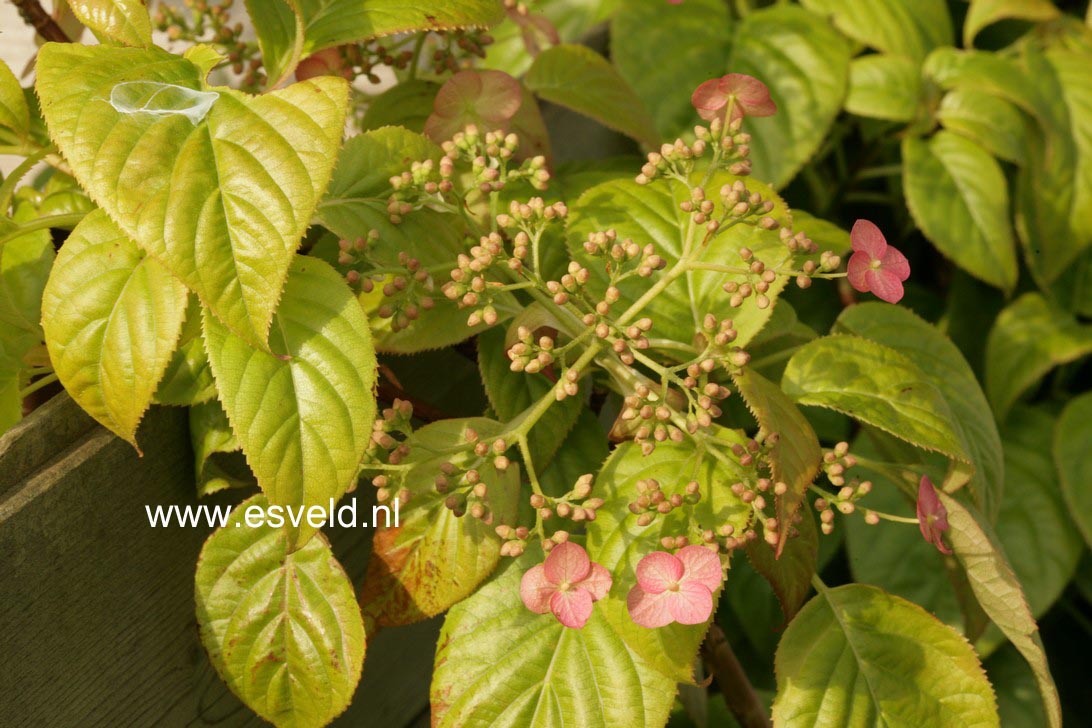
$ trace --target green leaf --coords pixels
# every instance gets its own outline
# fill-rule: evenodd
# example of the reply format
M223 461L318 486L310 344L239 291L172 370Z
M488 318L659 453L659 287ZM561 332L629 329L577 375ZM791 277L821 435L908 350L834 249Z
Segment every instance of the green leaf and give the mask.
M980 51L963 51L944 46L932 52L926 59L922 69L925 76L945 90L973 90L997 96L1010 102L1044 123L1048 121L1050 113L1043 95L1040 91L1040 82L1014 59L999 54Z
M987 514L995 517L1002 498L1004 475L1003 452L999 433L987 400L970 367L957 347L946 335L907 309L873 302L856 305L846 309L838 318L833 330L858 335L895 349L912 361L946 400L952 412L952 425L976 469L969 486L975 499Z
M347 708L360 678L365 650L365 630L352 585L324 537L314 538L301 550L291 551L286 531L268 526L250 527L246 513L262 514L270 506L263 496L256 496L235 507L228 522L208 539L198 561L196 580L197 615L203 643L215 668L234 693L253 711L280 728L322 727Z
M1008 101L986 92L968 88L958 88L945 94L936 112L936 117L945 129L957 133L978 144L991 154L1004 160L1020 165L1024 164L1027 151L1027 123L1017 108Z
M1088 455L1088 443L1092 441L1092 393L1087 393L1070 401L1062 412L1055 431L1053 446L1054 461L1060 476L1061 489L1069 511L1088 544L1092 545L1092 462Z
M949 528L946 538L966 574L971 588L984 611L1027 660L1033 671L1042 697L1050 728L1059 728L1062 724L1060 703L1036 623L1029 608L1020 584L996 542L980 524L975 515L954 498L940 491L939 496L948 513Z
M186 308L186 290L162 265L142 252L101 210L89 214L73 231L59 253L42 298L42 322L51 361L61 383L78 404L109 430L136 446L135 432L173 353L183 325Z
M963 31L963 42L965 47L971 47L975 38L981 29L997 21L1009 18L1014 18L1038 22L1051 20L1059 16L1060 12L1051 0L972 0L964 22Z
M190 296L185 320L179 342L155 393L155 402L162 405L189 406L205 402L216 397L215 383L209 363L202 331L201 308L196 296Z
M418 0L301 0L264 2L260 0L247 0L246 4L249 16L253 22L270 79L279 79L291 71L296 42L296 14L299 14L303 32L301 49L302 58L324 48L400 33L432 32L474 27L485 28L500 22L505 15L501 0L445 0L441 3Z
M1007 645L988 658L984 663L989 679L995 690L1002 724L1007 728L1040 728L1048 723L1032 672L1015 647Z
M1028 52L1023 56L1030 75L1035 78L1047 106L1041 117L1042 133L1029 136L1028 162L1018 175L1016 192L1017 228L1023 242L1030 270L1042 289L1049 290L1049 283L1059 278L1092 243L1092 135L1092 86L1085 71L1088 61L1087 54L1058 49L1043 54Z
M730 53L732 23L727 4L719 0L690 0L674 6L658 0L624 0L611 24L611 58L619 72L651 110L656 127L662 137L673 139L698 118L691 104L691 95L698 85L725 72L725 60Z
M504 472L496 471L490 455L483 459L465 447L467 430L472 429L487 442L504 432L502 424L483 418L441 420L417 431L407 440L410 450L405 462L412 465L402 485L409 493L409 500L400 504L401 515L397 525L377 528L360 599L366 614L384 626L409 624L439 614L468 597L494 570L500 558L500 539L495 532L496 525L515 523L520 487L518 466L512 465ZM434 487L446 461L465 470L476 469L488 490L483 502L489 509L488 518L480 519L468 514L458 517L445 504L445 496Z
M1075 573L1084 545L1064 497L1052 454L1052 447L1055 441L1055 416L1042 409L1027 407L1017 407L1002 429L1007 477L1005 497L994 530L1025 592L1032 616L1044 615L1058 598Z
M692 681L692 661L706 630L704 625L690 626L675 624L652 630L633 625L625 606L626 594L636 583L635 569L640 559L651 551L662 550L660 539L665 536L686 536L694 543L700 543L702 529L731 524L738 535L745 531L752 518L751 509L731 492L731 484L747 477L743 468L733 460L719 460L698 450L690 443L660 443L650 455L644 457L639 446L632 442L624 443L615 450L595 478L593 493L607 502L597 513L597 517L587 528L589 555L612 573L613 584L610 598L595 605L633 653L675 682ZM637 500L636 480L652 478L658 481L665 496L684 494L686 484L693 479L700 484L702 498L691 508L679 508L666 515L659 515L647 526L637 525L638 518L628 510L628 503ZM729 445L746 442L739 431L719 430L719 438Z
M811 589L811 579L817 572L819 542L814 517L805 509L795 527L799 534L788 540L784 549L780 554L760 540L748 542L746 549L749 561L756 571L767 580L777 596L784 618L781 628L788 625L803 605Z
M19 338L33 345L42 341L41 316L41 304L43 291L54 262L55 255L51 232L47 229L31 232L9 240L0 247L0 332L4 334L5 344L2 349L20 360L27 351L27 346L10 346ZM25 223L39 216L30 203L22 203L17 205L12 222Z
M849 88L845 103L846 110L856 115L893 121L913 121L921 110L923 90L919 64L907 57L896 55L877 54L863 56L852 60L849 71Z
M245 487L255 485L256 481L243 464L239 468L237 462L229 462L227 458L217 457L240 452L238 441L231 429L227 416L219 402L214 400L193 405L189 411L189 423L191 444L193 448L198 495L202 496L233 487Z
M905 56L920 63L933 48L953 45L953 31L947 5L943 0L877 0L864 4L848 0L801 0L808 10L831 19L835 26L850 38L882 52Z
M629 239L653 244L669 269L677 262L682 251L690 217L677 206L690 195L684 186L672 180L642 186L629 179L608 182L595 186L570 205L567 240L570 255L590 271L589 293L600 301L610 281L601 259L589 257L582 245L591 233L615 229L619 240ZM692 270L674 281L655 299L655 321L652 336L682 342L691 342L706 313L713 313L718 319L731 318L738 335L734 345L745 347L770 318L772 306L761 310L751 296L738 308L732 308L722 286L730 280L741 284L748 278L743 274ZM789 253L777 233L746 225L737 225L716 236L694 256L697 260L712 263L745 265L737 252L746 246L771 269L777 269L789 259ZM631 278L620 283L621 298L615 306L622 312L641 296L663 271L647 279ZM749 189L776 203L771 215L785 225L790 219L786 206L770 187L749 178L745 181ZM718 174L705 186L707 199L718 199L720 187L737 179L727 174ZM766 295L773 303L788 279L781 276L772 283ZM695 173L694 183L699 185L700 173Z
M200 296L202 303L232 330L252 344L265 347L270 323L295 251L333 168L347 106L347 85L343 79L321 77L253 98L226 88L204 91L201 71L193 63L160 50L48 43L39 53L37 87L51 135L82 186L125 232ZM148 102L159 108L141 110Z
M486 327L467 327L468 314L439 291L448 271L457 267L456 257L465 251L462 222L452 215L428 209L411 212L397 226L390 222L386 204L391 191L389 179L407 169L412 161L439 160L440 148L421 135L396 127L388 127L356 136L344 146L327 194L317 210L320 221L342 239L353 240L375 229L380 237L369 244L369 256L373 262L389 269L399 267L398 256L402 251L419 260L423 268L440 272L426 284L426 293L433 292L434 308L420 310L419 318L407 328L393 331L391 319L382 319L375 313L386 300L381 292L385 281L378 281L372 293L359 295L361 303L369 313L377 348L381 352L412 353L458 344ZM338 259L336 240L327 240L317 246L314 253L332 263ZM368 267L337 265L338 272L347 272L354 267L366 274Z
M294 258L284 293L273 322L269 353L254 347L232 333L205 309L203 313L204 338L220 398L250 467L271 504L296 508L314 505L327 506L331 498L336 500L355 482L359 464L370 441L375 412L373 390L376 380L376 362L366 319L346 283L325 262L312 258ZM317 530L305 521L289 527L289 546L296 549L307 541Z
M451 608L440 634L430 695L433 724L439 728L485 724L497 728L543 728L572 725L587 728L665 725L674 701L677 678L661 673L628 646L650 632L630 622L622 600L612 597L595 603L590 621L581 629L564 628L551 614L534 614L523 605L519 593L521 575L544 557L536 545L517 560L508 562L496 576L473 596ZM619 619L608 619L608 612L614 613Z
M752 75L766 83L779 110L774 116L749 120L745 126L752 135L750 157L757 177L771 182L776 189L787 184L820 147L843 104L848 82L850 51L848 44L822 20L798 7L783 4L749 13L738 26L727 69L733 72Z
M424 131L425 123L433 111L433 104L441 85L433 81L417 80L410 80L395 85L376 97L369 103L361 124L362 131L378 130L384 127L395 126L420 134ZM361 137L354 137L345 145L347 147ZM335 170L335 181L339 176L340 164Z
M1007 183L999 164L987 151L973 141L947 131L940 131L927 141L913 137L904 138L902 149L907 204L918 226L942 253L976 278L1010 292L1016 284L1018 267L1010 217Z
M1000 726L992 689L973 649L960 635L915 605L870 586L849 585L822 591L805 606L783 635L775 658L779 690L772 709L775 724L789 728L822 724L850 728L878 725L915 725L958 728L969 726Z
M1038 293L1027 293L1020 297L1001 312L995 321L987 341L985 389L999 421L1004 421L1011 407L1024 392L1033 386L1055 366L1079 359L1092 352L1092 326L1082 325L1071 315L1050 303Z
M922 449L939 452L955 460L971 462L954 428L952 411L941 393L912 360L896 350L856 336L832 335L810 342L799 349L789 362L782 379L782 390L800 404L826 407L877 427Z
M532 374L511 371L505 340L506 331L499 326L478 335L478 360L483 384L491 406L501 421L510 422L544 397L553 395L555 384L543 373ZM530 430L528 441L536 473L541 472L553 459L585 406L584 396L571 396L552 405Z
M26 140L29 134L30 116L23 90L17 78L5 62L0 61L0 128L10 130L18 140Z
M547 462L544 468L537 462L539 481L544 493L550 496L558 496L570 491L578 478L583 475L596 472L609 455L609 446L606 433L594 411L587 407L582 407L574 425L562 443L553 459Z
M128 46L148 47L152 45L152 24L146 7L142 0L69 0L69 6L77 19L91 30L100 42L112 42Z
M767 436L776 432L779 438L769 451L772 476L776 482L784 482L788 487L786 494L776 497L776 518L781 525L775 554L780 558L786 545L789 533L788 527L804 500L808 487L814 480L819 471L822 453L816 434L810 423L793 402L777 385L751 370L743 370L731 377L746 404ZM786 623L799 603L791 607L786 604Z
M525 78L526 87L542 99L581 113L650 147L656 147L661 141L653 121L642 101L606 59L585 46L563 44L544 51L536 58Z

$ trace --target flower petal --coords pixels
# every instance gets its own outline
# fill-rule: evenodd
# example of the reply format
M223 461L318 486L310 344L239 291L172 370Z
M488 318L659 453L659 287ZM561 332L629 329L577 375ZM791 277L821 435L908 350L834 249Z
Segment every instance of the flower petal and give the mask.
M855 223L850 234L853 251L862 251L866 253L873 259L882 259L888 247L885 238L879 228L872 222L859 218Z
M721 78L709 80L699 85L692 95L692 104L698 112L702 119L709 121L717 117L720 111L727 104L727 95L721 87Z
M666 592L658 594L650 594L642 589L639 585L635 585L627 596L627 606L632 620L638 625L649 628L656 628L665 626L673 621L668 604L670 597L675 592Z
M586 578L590 571L590 560L584 548L573 542L568 541L554 547L545 560L544 564L546 578L555 585L559 585L564 582L574 584Z
M853 253L850 258L847 267L847 277L852 287L856 290L864 293L869 291L868 283L866 279L865 275L871 268L871 260L866 252L861 251Z
M555 591L550 598L549 606L551 611L564 626L572 628L581 628L586 624L591 615L593 607L593 601L591 596L587 591L579 589L565 591Z
M918 498L916 508L916 512L921 532L924 539L933 544L944 554L952 554L951 550L943 542L942 535L949 527L946 508L937 495L935 487L929 477L923 475L919 483Z
M539 614L550 612L549 602L550 598L557 588L547 580L543 564L537 564L523 574L520 586L520 595L523 602L528 609Z
M723 575L720 559L717 553L708 548L698 545L688 545L676 553L676 558L683 564L684 572L681 582L695 582L703 585L711 592L715 591L720 585Z
M904 281L908 279L911 271L909 263L905 256L897 249L889 245L882 259L882 269L896 275L900 281Z
M722 88L726 88L729 93L736 96L738 109L748 116L769 116L775 114L777 110L776 104L772 99L768 88L764 83L748 74L729 74L723 78Z
M589 574L586 578L579 583L578 587L584 590L588 591L594 601L598 601L606 596L610 589L612 584L612 578L607 569L598 563L592 562Z
M668 600L668 608L673 620L685 625L699 624L705 622L713 612L713 601L711 592L701 583L690 581L680 585L679 591L673 592Z
M683 563L675 556L669 553L661 551L657 551L648 554L640 560L636 568L637 581L643 590L651 594L659 594L682 578L684 571Z
M897 303L904 295L903 286L898 276L884 269L870 269L865 274L865 279L869 290L879 298L889 303Z

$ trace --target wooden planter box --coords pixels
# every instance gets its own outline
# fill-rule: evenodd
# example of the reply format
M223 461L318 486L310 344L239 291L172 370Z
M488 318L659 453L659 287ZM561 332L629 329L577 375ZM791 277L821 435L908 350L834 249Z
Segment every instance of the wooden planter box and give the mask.
M147 414L139 435L144 457L86 416L67 395L61 393L0 439L0 726L247 726L264 724L228 691L210 664L198 638L194 600L195 562L209 528L152 528L148 524L144 505L196 504L192 457L184 409L155 408ZM428 724L428 688L439 623L435 621L379 633L369 644L363 678L351 707L334 725L392 727ZM357 585L363 576L372 533L369 528L329 532L336 553ZM206 500L223 504L240 499L237 492Z

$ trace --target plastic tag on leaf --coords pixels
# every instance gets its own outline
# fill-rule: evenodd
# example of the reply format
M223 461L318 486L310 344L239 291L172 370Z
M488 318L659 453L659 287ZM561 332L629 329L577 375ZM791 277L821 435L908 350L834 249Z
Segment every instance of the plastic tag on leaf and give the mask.
M160 116L179 115L186 117L194 126L203 120L219 97L219 93L198 91L174 84L148 81L130 81L117 84L111 91L110 102L116 111L127 114L146 113Z

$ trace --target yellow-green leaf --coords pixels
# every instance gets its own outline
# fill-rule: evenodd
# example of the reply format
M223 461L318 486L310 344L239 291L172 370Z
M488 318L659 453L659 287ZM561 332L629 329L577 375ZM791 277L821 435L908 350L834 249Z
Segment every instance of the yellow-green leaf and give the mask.
M234 693L259 716L281 728L321 728L347 708L359 681L365 653L365 630L352 585L323 535L292 552L287 532L264 524L251 528L247 515L258 518L271 504L260 494L236 506L229 520L208 539L199 557L196 576L197 617L203 643L215 668Z
M220 398L244 454L261 487L272 504L295 508L314 505L328 506L330 499L338 500L354 481L370 438L375 412L376 360L365 316L343 279L326 263L315 258L295 257L283 297L273 321L269 352L252 346L230 331L205 309L203 313L204 338ZM290 525L289 547L299 547L316 532L304 518L298 525Z
M128 46L148 47L152 45L152 25L146 6L141 0L68 0L68 4L76 18L90 29L100 41L110 41Z
M343 79L320 77L254 98L226 88L205 89L203 70L189 61L160 50L48 44L39 53L37 87L51 135L83 187L125 232L190 287L225 325L252 344L265 347L272 317L294 254L333 169L347 103L347 85Z
M186 289L160 263L148 256L101 211L90 213L73 231L59 253L42 298L42 322L50 358L62 384L77 403L103 425L136 446L136 429L151 400L178 341L186 311Z

